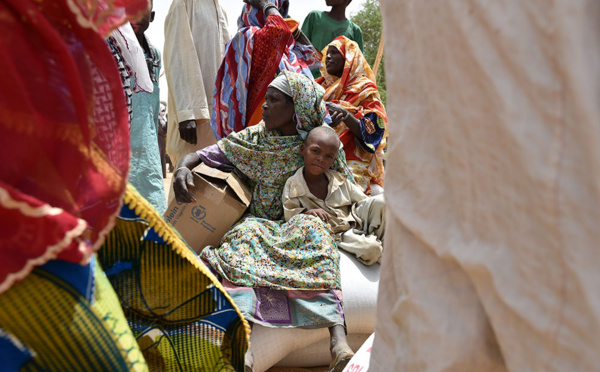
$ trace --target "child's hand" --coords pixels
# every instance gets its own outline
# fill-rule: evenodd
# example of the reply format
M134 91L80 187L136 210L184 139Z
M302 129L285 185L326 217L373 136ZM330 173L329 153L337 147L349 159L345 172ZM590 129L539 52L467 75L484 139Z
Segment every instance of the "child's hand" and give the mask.
M325 222L329 222L329 221L332 217L331 215L322 209L313 209L305 212L305 214L314 216L319 218L323 221Z

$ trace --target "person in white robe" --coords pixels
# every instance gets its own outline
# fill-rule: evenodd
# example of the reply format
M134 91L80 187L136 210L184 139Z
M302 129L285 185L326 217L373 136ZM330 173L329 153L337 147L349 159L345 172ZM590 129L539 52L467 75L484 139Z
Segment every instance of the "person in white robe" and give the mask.
M168 105L169 109L167 141L167 152L175 168L184 155L216 143L216 139L211 129L210 122L216 74L223 58L225 47L230 38L227 28L227 17L218 0L173 0L165 21L164 67L168 86Z

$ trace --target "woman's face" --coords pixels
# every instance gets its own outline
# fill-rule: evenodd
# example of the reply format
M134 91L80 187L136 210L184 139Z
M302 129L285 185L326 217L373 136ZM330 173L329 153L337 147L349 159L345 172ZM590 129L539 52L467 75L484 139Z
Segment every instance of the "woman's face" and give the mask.
M337 77L341 77L343 72L345 61L344 57L339 51L336 47L330 46L327 51L325 63L326 63L326 70L328 74Z
M297 134L296 124L292 121L295 114L294 104L292 99L277 89L272 87L269 87L266 93L266 100L262 107L263 109L263 120L267 129L270 130L278 129L282 135L292 135Z

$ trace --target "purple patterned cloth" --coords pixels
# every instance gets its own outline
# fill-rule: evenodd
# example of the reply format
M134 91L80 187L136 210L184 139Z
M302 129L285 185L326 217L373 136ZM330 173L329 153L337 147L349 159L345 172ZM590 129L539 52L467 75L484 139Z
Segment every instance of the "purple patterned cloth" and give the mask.
M207 147L203 149L196 151L196 153L200 158L201 161L208 166L214 168L221 168L232 167L232 164L227 158L216 144Z
M287 328L294 328L298 327L310 329L330 327L334 325L345 325L342 304L342 290L277 290L265 288L253 288L237 286L222 278L222 283L225 289L239 308L244 318L253 323L268 327Z

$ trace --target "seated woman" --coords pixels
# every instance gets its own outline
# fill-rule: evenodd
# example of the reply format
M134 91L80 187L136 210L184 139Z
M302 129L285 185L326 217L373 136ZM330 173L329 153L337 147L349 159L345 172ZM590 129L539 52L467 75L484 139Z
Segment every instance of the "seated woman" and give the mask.
M223 284L243 315L249 322L271 327L329 328L333 371L340 371L353 354L346 341L339 272L339 254L332 229L317 217L301 214L287 222L283 221L282 191L286 180L304 164L299 150L309 130L322 125L326 114L322 88L304 75L284 71L269 86L263 108L263 122L222 139L215 145L185 156L175 173L174 189L178 202L192 202L188 187L193 187L193 178L189 170L203 162L212 167L232 166L247 176L253 191L253 198L248 214L223 237L220 247L206 247L200 255L223 279ZM344 154L339 150L333 167L350 176L344 161ZM247 354L247 366L250 371L252 366L252 354Z
M320 67L320 55L300 30L298 22L291 19L283 19L288 16L289 0L245 0L246 4L238 21L239 29L227 46L224 58L217 74L211 125L215 136L219 139L260 122L262 118L262 106L267 88L279 71L285 70L304 74L312 78L310 69Z
M387 131L387 116L375 82L375 76L356 43L343 36L339 36L322 51L324 56L323 61L324 65L321 69L322 77L316 80L326 89L325 98L327 107L332 119L332 126L338 134L343 144L346 155L346 160L357 184L362 187L364 193L376 195L382 192L384 178L383 151L386 145Z

